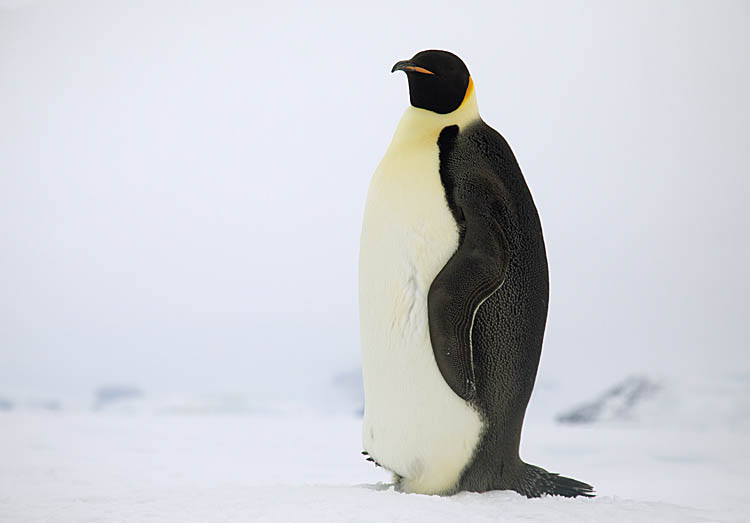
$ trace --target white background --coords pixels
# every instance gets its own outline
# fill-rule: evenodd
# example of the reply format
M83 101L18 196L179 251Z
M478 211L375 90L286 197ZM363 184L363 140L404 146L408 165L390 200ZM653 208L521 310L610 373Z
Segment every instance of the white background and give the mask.
M386 2L375 5L236 2L4 2L0 21L0 396L87 394L100 385L127 384L151 394L236 394L261 404L312 397L337 374L359 369L356 269L360 222L369 180L409 99L404 76L388 74L392 64L426 48L445 48L462 56L473 74L482 117L505 136L516 153L541 214L551 270L550 314L536 395L564 390L570 398L585 398L633 372L661 378L714 375L724 379L748 379L748 218L750 5L746 2Z

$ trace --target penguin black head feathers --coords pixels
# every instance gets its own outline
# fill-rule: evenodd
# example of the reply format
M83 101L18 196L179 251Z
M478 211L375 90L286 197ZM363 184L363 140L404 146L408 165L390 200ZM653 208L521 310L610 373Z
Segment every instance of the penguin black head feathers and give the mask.
M397 62L393 67L391 72L402 70L406 73L409 82L410 98L412 106L432 111L441 114L446 114L456 110L470 93L472 83L468 69L461 59L450 52L439 50L428 50L417 53L411 59Z

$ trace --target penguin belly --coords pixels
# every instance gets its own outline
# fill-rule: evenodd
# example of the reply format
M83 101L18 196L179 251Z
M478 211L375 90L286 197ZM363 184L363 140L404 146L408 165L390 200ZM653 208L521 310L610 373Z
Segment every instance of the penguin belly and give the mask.
M437 366L429 336L427 297L431 283L457 249L459 238L458 227L448 206L439 173L439 149L433 136L403 144L394 140L374 174L367 197L360 250L359 293L365 405L363 428L363 447L377 463L399 476L398 485L401 490L429 494L447 494L455 490L462 472L471 460L481 436L483 425L480 414L455 393L444 380Z

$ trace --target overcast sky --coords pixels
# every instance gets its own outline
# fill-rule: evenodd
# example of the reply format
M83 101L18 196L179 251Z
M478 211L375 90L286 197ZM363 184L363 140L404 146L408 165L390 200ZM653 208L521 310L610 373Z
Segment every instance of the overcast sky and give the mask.
M585 395L635 371L660 376L730 371L750 377L748 319L750 112L750 4L746 2L484 2L385 2L365 7L228 1L52 2L0 2L0 332L0 390L88 390L106 383L134 384L148 390L239 391L270 399L293 397L359 365L356 271L360 225L368 182L409 100L405 77L388 73L393 63L427 47L449 49L464 59L473 75L482 117L505 136L516 153L541 215L550 263L552 298L539 382L548 386L576 387Z

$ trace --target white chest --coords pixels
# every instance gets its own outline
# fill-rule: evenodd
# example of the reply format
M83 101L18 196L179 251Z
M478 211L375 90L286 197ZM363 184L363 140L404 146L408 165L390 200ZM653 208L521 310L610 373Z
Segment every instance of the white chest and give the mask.
M447 492L456 484L464 467L469 461L481 434L482 424L477 412L453 392L443 379L435 362L428 329L427 296L432 281L454 253L458 244L458 230L446 201L439 173L437 135L427 134L421 138L407 141L394 140L374 175L368 195L361 240L359 274L359 294L365 404L363 435L364 448L381 464L404 478L402 485L406 490L427 493Z

